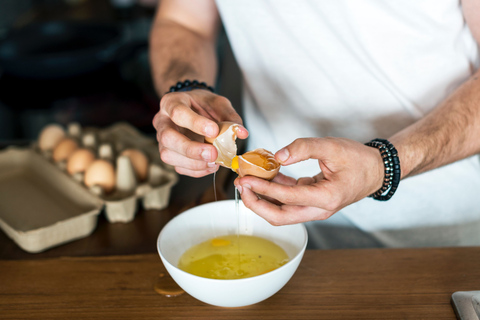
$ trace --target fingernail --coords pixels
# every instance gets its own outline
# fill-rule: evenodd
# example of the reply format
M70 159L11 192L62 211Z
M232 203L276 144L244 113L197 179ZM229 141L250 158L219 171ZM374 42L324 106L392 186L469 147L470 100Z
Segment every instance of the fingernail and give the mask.
M238 185L236 185L236 187L240 194L242 194L243 190L242 186Z
M248 184L243 184L242 186L251 190L251 186Z
M216 167L216 163L214 162L208 162L207 165L209 168L213 168Z
M201 157L206 161L210 162L211 160L211 154L210 150L206 149L204 149L201 154Z
M281 149L281 150L277 152L276 156L279 161L283 163L284 162L288 160L289 156L289 151L286 149Z
M204 131L206 136L209 137L214 137L214 127L211 125L206 125Z
M218 166L213 166L215 167L211 167L207 169L209 172L213 172L212 173L217 171L218 170Z

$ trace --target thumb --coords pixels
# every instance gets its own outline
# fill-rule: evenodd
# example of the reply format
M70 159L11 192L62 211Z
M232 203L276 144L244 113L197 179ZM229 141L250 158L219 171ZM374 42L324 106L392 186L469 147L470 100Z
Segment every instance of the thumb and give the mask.
M318 160L321 156L321 148L322 142L321 138L299 138L294 141L290 144L276 152L275 157L277 161L284 165L288 165L292 164L313 158Z

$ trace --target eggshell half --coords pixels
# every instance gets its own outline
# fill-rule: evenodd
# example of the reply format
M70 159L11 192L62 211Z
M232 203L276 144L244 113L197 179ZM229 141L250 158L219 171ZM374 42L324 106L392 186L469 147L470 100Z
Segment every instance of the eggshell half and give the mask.
M237 135L237 131L239 126L237 123L229 122L218 122L219 128L219 135L215 138L209 138L205 137L205 142L212 144L217 149L218 155L216 161L216 163L228 168L231 168L232 163L232 159L236 156L237 148L236 141Z
M273 179L278 173L280 169L280 164L276 160L273 153L269 151L261 148L248 152L238 157L238 169L235 170L239 175L241 177L249 175L254 176L268 180ZM250 155L259 156L265 161L261 166L248 160Z

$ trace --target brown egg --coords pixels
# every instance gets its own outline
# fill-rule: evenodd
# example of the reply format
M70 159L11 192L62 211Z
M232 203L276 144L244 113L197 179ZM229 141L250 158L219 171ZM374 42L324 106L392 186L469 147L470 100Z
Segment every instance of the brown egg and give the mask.
M90 150L85 148L81 148L74 151L68 159L67 164L67 172L72 175L79 172L84 172L90 165L95 159L95 154Z
M74 140L70 138L63 138L57 145L54 149L53 152L53 160L56 162L67 160L72 153L77 149L78 149L78 143Z
M43 128L39 135L38 142L39 147L42 151L53 150L57 145L65 136L65 131L60 125L56 124L50 124Z
M146 180L148 175L149 161L145 154L141 151L137 149L125 149L121 154L121 156L127 156L130 160L132 164L135 174L136 178L140 181L144 181Z
M280 168L280 164L276 160L273 153L265 149L259 148L234 158L232 162L232 170L236 171L239 175L241 177L249 175L254 176L268 180L273 179L278 173Z
M110 193L114 190L116 181L115 172L114 166L106 160L101 159L97 159L92 162L85 172L84 181L85 185L90 188L96 186L100 186L106 193Z
M237 131L239 126L237 123L229 122L218 122L219 128L219 135L215 138L209 138L205 137L205 142L209 143L215 146L218 152L216 163L228 168L231 168L232 164L232 159L236 156L237 148L236 141L237 135Z

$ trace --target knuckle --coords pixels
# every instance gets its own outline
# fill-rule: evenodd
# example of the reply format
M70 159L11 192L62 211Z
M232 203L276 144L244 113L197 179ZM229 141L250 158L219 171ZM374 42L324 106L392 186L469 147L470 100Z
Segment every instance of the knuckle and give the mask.
M324 207L327 211L331 212L335 212L338 211L341 206L342 202L341 199L338 195L332 194L328 197L330 199L326 204Z
M192 127L196 129L200 132L202 132L201 131L205 125L205 118L198 116L200 117L195 117L192 121Z
M197 150L196 146L190 144L186 144L184 147L184 150L185 154L188 158L197 159L201 159L201 155L199 151Z
M170 118L176 122L179 120L183 119L186 115L185 109L180 105L176 105L178 106L173 107L170 112Z
M283 225L283 223L282 219L281 219L277 216L274 217L269 219L268 222L273 226L279 226Z
M286 204L291 204L295 203L296 197L297 199L295 192L294 193L294 188L290 186L288 186L284 193L284 198L281 200Z
M169 104L173 101L176 95L176 93L174 93L164 94L160 101L160 108L163 109Z
M167 129L160 134L160 132L157 136L157 139L160 145L165 146L169 143L171 139L170 138L171 133L169 131L172 129Z
M152 125L155 129L157 128L157 124L159 121L159 113L156 113L152 120Z
M336 204L332 202L328 202L324 207L324 209L328 211L329 212L335 211L336 207L337 208Z
M161 148L159 151L160 156L161 160L165 163L170 164L170 160L169 153L171 153L167 150L169 149Z
M223 96L216 96L215 98L215 102L222 105L226 105L231 106L231 103L229 99Z

